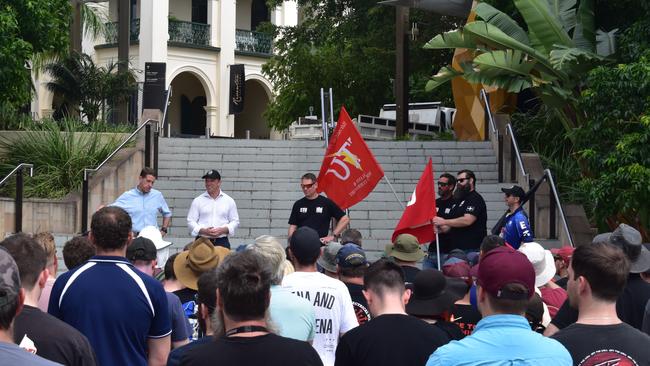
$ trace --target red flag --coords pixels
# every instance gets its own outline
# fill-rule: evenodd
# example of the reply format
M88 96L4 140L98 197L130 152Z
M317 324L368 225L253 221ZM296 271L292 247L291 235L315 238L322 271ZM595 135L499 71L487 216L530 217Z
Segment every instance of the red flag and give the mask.
M392 242L394 242L396 237L400 234L405 233L412 234L418 238L418 242L422 244L432 242L435 236L432 220L436 215L436 211L434 181L434 177L431 158L430 158L411 197L399 222L396 227L392 237Z
M364 199L374 188L384 175L383 169L379 165L343 106L341 108L338 123L331 137L318 177L318 193L323 192L342 209L350 207Z

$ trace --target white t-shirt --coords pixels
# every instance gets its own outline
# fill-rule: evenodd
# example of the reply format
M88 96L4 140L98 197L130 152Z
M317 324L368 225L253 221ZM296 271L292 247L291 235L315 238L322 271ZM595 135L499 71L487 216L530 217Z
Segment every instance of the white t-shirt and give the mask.
M340 334L344 333L357 326L358 322L353 307L351 298L347 288L344 283L317 272L295 272L285 277L282 285L293 293L308 300L313 306L315 311L316 333L313 342L313 346L321 358L324 366L334 366L335 354Z

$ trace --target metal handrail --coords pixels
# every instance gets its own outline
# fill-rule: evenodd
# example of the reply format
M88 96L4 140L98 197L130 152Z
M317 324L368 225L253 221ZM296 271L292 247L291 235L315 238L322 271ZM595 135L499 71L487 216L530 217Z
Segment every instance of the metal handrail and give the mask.
M490 128L490 130L495 137L498 137L499 133L496 127L494 122L493 117L491 110L489 106L489 99L485 89L481 89L480 92L480 98L484 101L486 109L486 112L488 116L488 121Z
M560 202L559 195L557 191L555 183L550 169L545 169L544 172L545 176L553 194L557 209L558 209L562 220L563 227L567 235L571 247L575 247L571 233L569 229L564 211Z
M148 119L140 125L103 161L95 168L85 168L83 172L81 216L81 231L85 232L88 227L89 186L89 180L90 174L98 171L119 151L128 143L130 142L132 138L144 128L149 126L152 123L159 124L159 121L152 119ZM147 165L150 160L151 155L150 145L151 143L150 128L146 128L145 147L145 165ZM154 149L157 150L157 138L154 138ZM157 171L157 157L155 157L154 167ZM158 154L155 150L153 154Z
M96 172L100 169L120 150L139 132L147 125L151 123L158 123L158 121L153 119L148 119L144 122L121 143L106 159L95 168L84 168L84 180L88 180L88 174L92 172Z
M4 178L0 182L0 186L6 182L12 175L16 174L16 192L14 201L15 205L15 210L14 214L15 216L14 225L15 233L18 233L22 231L23 193L24 184L23 177L23 168L29 168L30 177L33 176L33 164L25 163L20 163Z
M162 117L161 122L159 125L159 133L164 136L165 136L165 129L168 124L166 119L170 96L172 95L172 86L170 85L167 90L165 102L165 104ZM171 137L169 132L166 137Z
M523 160L521 156L519 148L515 137L514 132L510 123L508 123L506 127L507 134L510 135L512 145L514 148L519 167L522 173L522 176L527 177L528 175L524 167Z
M11 172L0 181L0 186L1 186L12 176L18 171L28 167L30 172L29 174L31 178L32 176L33 178L33 164L25 163L21 163L15 167Z

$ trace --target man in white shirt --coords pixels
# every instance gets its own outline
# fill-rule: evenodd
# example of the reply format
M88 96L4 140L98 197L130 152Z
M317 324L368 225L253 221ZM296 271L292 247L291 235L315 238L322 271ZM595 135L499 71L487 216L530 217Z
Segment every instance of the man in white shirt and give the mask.
M283 287L295 294L308 300L315 309L315 334L313 344L325 366L334 366L335 352L340 336L359 325L354 310L351 298L347 288L344 283L339 280L329 277L317 271L316 261L320 255L321 240L318 233L310 227L304 226L297 229L290 238L289 253L296 271L286 276L283 281Z
M209 170L202 178L205 182L206 192L195 198L190 207L187 218L188 225L191 235L197 238L202 237L206 237L216 246L222 246L229 248L231 247L227 236L234 235L235 231L239 225L239 218L236 205L234 200L220 189L221 183L221 178L220 173L216 170Z

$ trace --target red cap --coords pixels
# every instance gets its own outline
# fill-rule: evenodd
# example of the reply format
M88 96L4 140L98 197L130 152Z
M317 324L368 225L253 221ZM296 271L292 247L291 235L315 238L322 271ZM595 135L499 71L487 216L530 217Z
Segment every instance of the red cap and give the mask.
M565 246L561 248L554 248L550 250L553 255L553 256L557 256L561 257L564 262L568 265L573 254L575 248L569 246Z
M533 266L524 254L507 247L499 247L490 251L481 259L477 279L478 284L490 294L496 298L503 299L528 299L534 294L535 282L535 272ZM527 287L527 294L506 291L502 288L508 284L517 283Z

